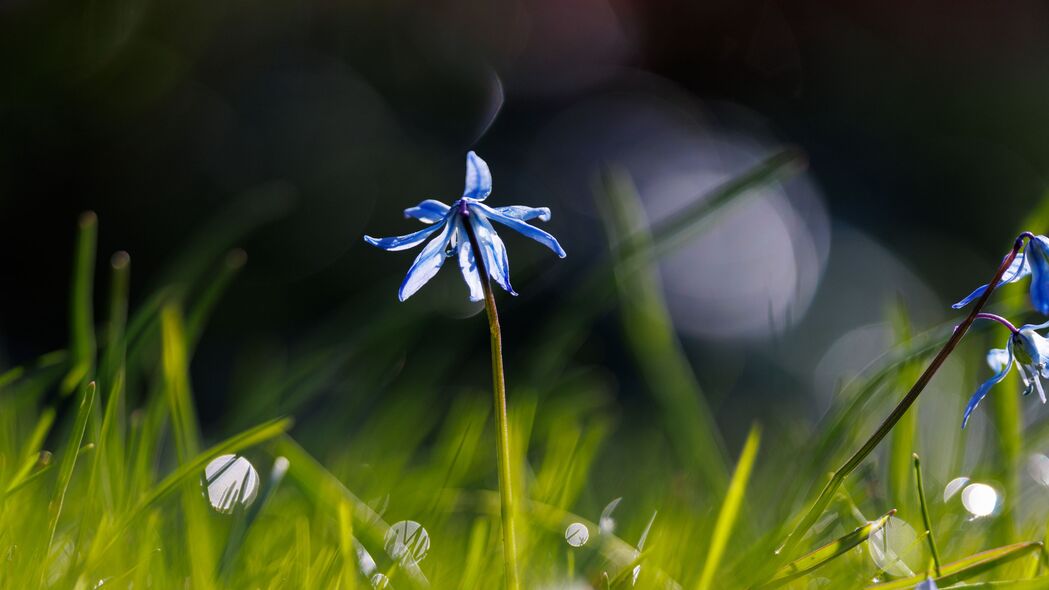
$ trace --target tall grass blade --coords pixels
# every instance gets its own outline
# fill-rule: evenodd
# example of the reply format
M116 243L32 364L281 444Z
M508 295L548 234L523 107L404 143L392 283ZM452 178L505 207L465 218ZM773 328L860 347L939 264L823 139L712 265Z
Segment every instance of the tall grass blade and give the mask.
M96 346L94 330L93 295L94 272L97 238L97 217L93 211L82 214L78 222L78 229L72 277L72 285L70 301L70 370L63 383L63 394L68 395L89 380L94 369Z
M713 581L725 549L731 535L744 499L750 476L760 443L760 428L755 425L750 430L731 480L714 528L706 561L696 590L709 590L712 586Z
M778 570L769 581L754 587L756 589L767 589L779 587L797 578L813 571L827 564L865 541L873 534L882 528L895 513L894 509L877 520L872 521L837 539L787 564Z
M941 567L942 574L934 579L937 585L942 588L947 585L962 581L1004 564L1020 558L1035 552L1044 552L1042 542L1021 542L975 554ZM869 586L869 590L901 590L913 588L917 584L925 579L924 575L909 578L896 580L886 583Z

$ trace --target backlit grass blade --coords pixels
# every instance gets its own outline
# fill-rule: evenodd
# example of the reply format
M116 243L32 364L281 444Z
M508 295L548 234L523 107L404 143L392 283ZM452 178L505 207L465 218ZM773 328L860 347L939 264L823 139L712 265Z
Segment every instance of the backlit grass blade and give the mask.
M534 360L530 373L536 381L545 379L562 367L566 359L565 350L575 350L584 337L585 329L597 317L608 310L612 303L611 275L617 260L621 269L635 268L653 257L658 257L671 251L712 227L717 219L717 213L737 200L751 194L756 189L794 175L805 167L805 156L798 151L791 149L774 154L736 177L695 199L694 203L673 217L649 229L643 227L644 233L626 237L605 263L596 265L583 279L577 282L564 307L565 311L552 317L538 340L540 353ZM651 235L651 242L647 249L638 247L649 241Z
M341 571L342 587L347 590L354 590L357 585L358 570L356 560L356 551L353 541L352 505L346 500L338 504L339 547L342 564Z
M288 474L312 500L320 506L337 512L340 503L349 502L352 508L354 523L354 530L361 531L359 537L375 547L383 547L389 526L379 515L342 484L340 480L332 474L289 437L283 437L277 442L275 451L289 459L291 466ZM411 585L424 588L429 587L429 582L417 565L411 561L400 562Z
M716 497L722 494L728 482L728 471L723 444L718 427L675 332L662 292L655 268L638 269L635 262L650 260L642 255L655 247L654 238L645 232L645 215L633 183L625 173L608 170L603 176L598 200L612 245L617 256L634 256L633 262L626 258L614 258L615 283L619 294L619 310L625 338L647 383L650 394L660 402L668 425L667 433L673 443L681 462L694 470ZM627 239L632 239L629 255L617 246Z
M164 389L172 424L176 452L179 462L183 463L199 452L200 438L190 386L187 347L181 311L174 305L168 305L161 310L162 362ZM217 562L212 533L205 504L201 496L199 482L188 479L181 483L188 565L194 587L205 589L212 587Z
M73 427L63 450L56 483L48 508L48 521L46 543L44 549L44 556L49 554L64 504L66 495L79 454L81 445L94 401L96 386L94 382L90 382L83 387L81 397Z
M63 383L63 393L67 395L89 379L94 369L96 346L94 330L93 301L94 270L97 239L97 217L94 212L89 211L81 215L78 224L78 231L74 261L70 302L70 345L71 361L70 370Z
M943 565L941 569L942 575L934 579L940 588L975 576L1001 565L1033 553L1043 551L1043 546L1041 542L1022 542L978 553L954 562ZM869 586L870 590L901 590L913 588L916 584L925 579L925 575Z
M712 584L726 546L733 531L746 491L760 442L760 428L753 425L747 438L731 480L713 532L707 558L699 581L696 590L710 590Z
M906 514L914 512L911 508L915 506L913 490L914 475L912 457L916 446L919 421L919 402L915 403L915 408L902 417L893 430L889 441L887 482L889 490L888 502ZM904 353L908 360L901 367L894 379L900 389L904 390L917 380L922 368L914 355L908 353L912 343L912 325L903 300L899 298L888 314L897 346L908 352Z
M24 458L22 465L6 484L5 489L5 494L9 493L23 482L36 464L39 451L55 420L55 409L48 407L41 412L33 431L24 446L22 451Z
M769 581L754 588L766 589L778 587L825 565L865 541L874 533L882 528L895 513L895 509L876 520L872 521L837 539L787 564L778 570ZM917 583L912 581L911 587Z
M134 508L127 512L122 520L104 542L98 544L93 558L97 559L116 543L122 534L135 522L158 502L176 489L181 484L193 477L199 477L206 465L214 458L223 454L234 453L270 440L284 433L291 427L292 421L288 418L273 420L244 431L217 444L181 464L156 485L138 501ZM206 501L201 496L201 502Z
M103 415L97 438L98 451L93 459L89 495L93 495L99 487L107 509L114 506L116 497L123 497L123 489L113 489L112 481L124 481L126 354L125 330L127 321L130 259L126 252L118 252L112 256L110 263L111 275L108 324L106 336L106 348L102 362L103 385L108 391L105 401Z
M1049 577L1043 576L1035 578L1020 580L995 581L985 582L962 583L949 586L940 586L938 590L1043 590L1049 587Z

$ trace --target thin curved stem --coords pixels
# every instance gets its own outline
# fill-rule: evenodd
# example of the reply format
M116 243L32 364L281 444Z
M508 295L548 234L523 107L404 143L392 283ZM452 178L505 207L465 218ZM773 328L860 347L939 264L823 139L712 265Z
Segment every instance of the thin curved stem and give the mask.
M477 269L480 276L489 326L492 369L499 477L500 510L503 536L503 547L505 567L505 587L509 590L519 590L520 586L518 573L516 539L514 520L515 513L512 486L512 470L510 464L510 442L502 351L501 332L498 314L489 275L485 266L481 248L469 219L465 219L463 225L470 241Z
M1021 234L1016 239L1010 252L1001 263L985 291L976 302L971 312L955 329L951 336L908 392L871 436L831 477L809 509L776 551L777 558L770 561L776 565L791 557L796 546L821 515L829 504L837 490L856 467L871 453L902 417L925 388L947 358L956 347L977 317L1022 247L1027 234Z
M1008 320L1004 317L989 313L977 313L974 319L981 319L994 321L1006 327L1014 334L1018 333L1019 330Z

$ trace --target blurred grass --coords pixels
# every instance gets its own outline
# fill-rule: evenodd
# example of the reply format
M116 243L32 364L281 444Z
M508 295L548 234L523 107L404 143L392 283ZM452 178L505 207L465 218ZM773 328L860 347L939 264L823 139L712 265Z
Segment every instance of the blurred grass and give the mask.
M200 423L192 360L211 316L247 259L236 243L279 212L289 195L282 187L262 187L261 205L244 215L234 206L184 248L154 292L131 298L129 255L115 254L95 282L96 217L81 218L70 287L70 345L0 375L0 588L371 588L490 588L502 577L493 434L485 389L486 373L469 362L486 333L479 317L460 320L436 342L426 305L375 309L353 302L286 352L237 357L223 415L215 424ZM923 403L864 464L803 541L804 556L776 570L772 554L810 493L883 415L948 335L955 319L932 327L914 326L900 303L885 314L894 334L894 345L838 391L825 416L813 425L793 416L766 427L760 454L756 429L748 436L732 476L718 416L705 401L724 392L701 388L667 312L655 261L713 225L728 207L800 166L795 152L771 158L663 223L649 227L628 172L609 166L595 190L609 240L608 257L565 286L567 303L539 325L516 324L536 346L507 352L513 462L519 489L519 544L526 588L856 588L878 580L883 588L912 588L931 564L927 539L919 532L913 578L894 579L868 556L867 539L893 516L922 531L934 530L943 561L941 588L963 580L987 588L1046 588L1040 540L1047 535L1044 491L1022 476L1026 455L1049 443L1046 420L1024 429L1015 400L994 404L992 427L958 434L960 415L937 413L939 408L960 404L986 372L981 331L956 354L967 375L956 399ZM220 513L208 505L204 467L229 452L248 458L258 471L259 489L253 503ZM614 317L638 382L616 382L607 371L574 356L605 314ZM937 491L958 474L998 486L1005 506L999 514L972 520L956 498L943 500ZM430 547L423 560L398 559L387 545L391 526L410 519L425 527ZM645 422L622 410L614 389L635 386L654 409ZM926 457L928 502L919 502L911 458L916 451ZM573 523L586 527L590 539L580 547L568 546L564 532ZM103 319L94 320L94 283L107 285ZM1007 310L1023 295L1009 287L995 301Z

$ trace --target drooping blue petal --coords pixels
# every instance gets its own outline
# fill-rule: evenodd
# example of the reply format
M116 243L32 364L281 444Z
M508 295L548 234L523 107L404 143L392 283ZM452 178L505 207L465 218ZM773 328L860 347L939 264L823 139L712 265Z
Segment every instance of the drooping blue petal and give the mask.
M400 301L404 301L417 291L439 271L446 257L446 249L450 240L452 225L445 223L434 227L443 227L441 233L426 245L413 263L401 285L398 294Z
M550 220L551 216L550 208L542 207L537 208L525 206L506 206L504 207L495 207L494 210L507 216L524 221L538 218L540 220L545 222Z
M503 242L487 219L481 215L471 215L469 220L483 254L484 263L489 276L505 290L512 295L517 295L510 283L509 266L507 252Z
M432 234L446 224L437 224L413 233L401 236L382 238L376 238L365 235L363 240L372 245L390 251L398 251L411 248L423 242Z
M1002 381L1008 373L1013 363L1013 343L1011 337L1006 349L1007 353L1006 361L995 375L981 385L971 398L966 407L963 416L962 428L964 429L970 416L992 387Z
M1026 249L1028 263L1032 277L1030 288L1031 303L1035 310L1044 315L1049 315L1049 238L1040 235L1031 238Z
M432 199L428 199L423 201L416 206L404 210L405 217L417 219L425 223L435 223L441 221L447 214L450 208L449 206L439 201Z
M548 233L540 229L479 203L472 203L470 206L473 211L479 211L485 216L490 219L517 231L522 234L548 247L556 254L563 259L567 255L554 237Z
M467 164L465 185L463 196L480 201L485 199L492 192L492 178L487 163L471 150L467 155Z
M461 271L469 290L469 297L471 301L479 301L483 299L483 289L480 275L469 239L467 235L461 218L457 217L456 221L454 241Z
M1014 259L1004 274L999 284L1003 284L1016 282L1032 273L1032 270L1028 260L1026 249L1021 254ZM952 308L957 309L964 307L981 296L986 290L989 285L986 284L979 287L966 297L958 302L952 305ZM1049 277L1049 273L1045 276Z

